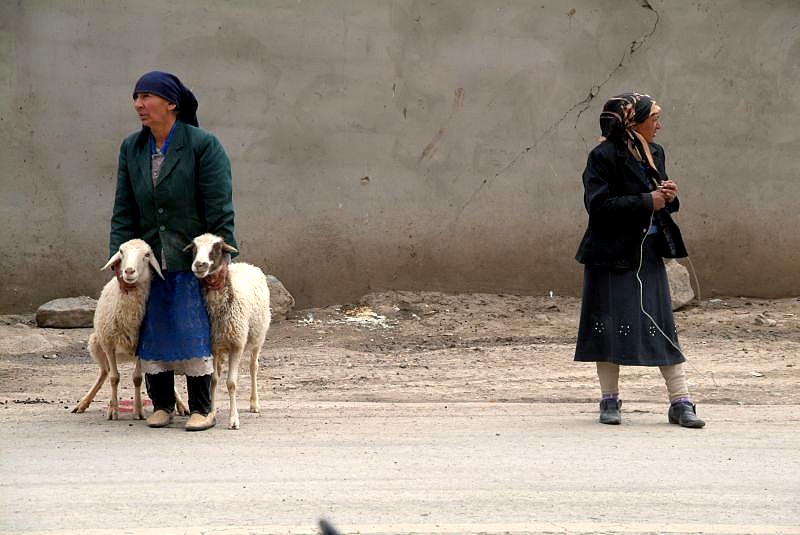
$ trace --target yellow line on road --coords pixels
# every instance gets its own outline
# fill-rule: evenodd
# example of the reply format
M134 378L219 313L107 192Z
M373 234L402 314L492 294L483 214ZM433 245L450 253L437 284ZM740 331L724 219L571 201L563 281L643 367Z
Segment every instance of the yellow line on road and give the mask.
M336 528L344 535L437 535L441 534L520 535L553 534L592 534L600 532L615 534L641 534L650 533L692 535L696 534L713 535L800 535L800 525L750 524L664 523L560 522L536 522L532 523L484 523L398 524L376 524L340 525ZM0 534L18 533L28 535L318 535L319 531L316 526L264 525L255 525L244 527L174 527L114 529L78 529L35 531L9 531L5 528L0 528Z

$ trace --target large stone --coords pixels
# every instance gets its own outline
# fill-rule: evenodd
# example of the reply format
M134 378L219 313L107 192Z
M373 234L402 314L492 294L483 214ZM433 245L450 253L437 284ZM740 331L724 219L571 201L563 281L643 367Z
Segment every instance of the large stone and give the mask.
M687 269L677 261L673 259L669 259L665 263L669 284L673 310L677 310L693 301L695 297L694 291L691 285L690 275Z
M288 313L293 309L295 302L293 297L284 286L281 281L272 275L266 276L270 292L270 305L273 321L285 319Z
M79 297L55 299L43 304L38 309L35 316L38 327L53 328L90 328L93 324L93 318L97 303L96 300L86 296L79 296Z

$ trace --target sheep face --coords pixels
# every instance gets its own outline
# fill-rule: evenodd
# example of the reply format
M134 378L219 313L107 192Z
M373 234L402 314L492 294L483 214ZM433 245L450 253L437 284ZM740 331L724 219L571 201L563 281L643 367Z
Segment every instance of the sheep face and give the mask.
M184 250L187 251L192 250L193 254L192 271L197 278L202 279L209 275L217 271L225 260L226 254L238 251L235 248L225 243L224 239L218 236L211 234L204 234L195 238Z
M144 241L140 239L133 239L122 244L118 250L101 269L114 268L118 266L116 270L119 274L123 282L129 285L134 285L146 279L149 280L150 274L149 268L152 267L161 278L163 278L160 268L149 245Z

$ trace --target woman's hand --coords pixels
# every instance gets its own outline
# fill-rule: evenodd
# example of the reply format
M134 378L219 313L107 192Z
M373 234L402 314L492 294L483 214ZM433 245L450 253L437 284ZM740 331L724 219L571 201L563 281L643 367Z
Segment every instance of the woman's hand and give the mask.
M660 190L656 190L651 192L652 202L654 211L658 211L664 208L666 204L666 198L664 193Z
M677 195L677 184L669 179L662 182L660 189L665 198L666 202L669 203L675 199Z

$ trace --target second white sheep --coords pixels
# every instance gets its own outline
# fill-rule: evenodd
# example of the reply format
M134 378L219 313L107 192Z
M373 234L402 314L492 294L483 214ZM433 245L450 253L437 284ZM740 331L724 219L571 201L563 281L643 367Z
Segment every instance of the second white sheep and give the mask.
M216 412L216 387L226 362L228 370L226 382L230 400L229 429L238 429L240 425L236 397L240 359L245 352L250 354L250 373L251 377L250 412L260 413L257 376L259 364L259 355L271 322L269 289L265 275L260 268L243 262L227 264L229 254L237 251L220 237L212 234L204 234L195 238L184 250L193 250L192 270L197 278L202 280L203 291L211 325L211 338L214 361L214 373L212 379L212 410Z

